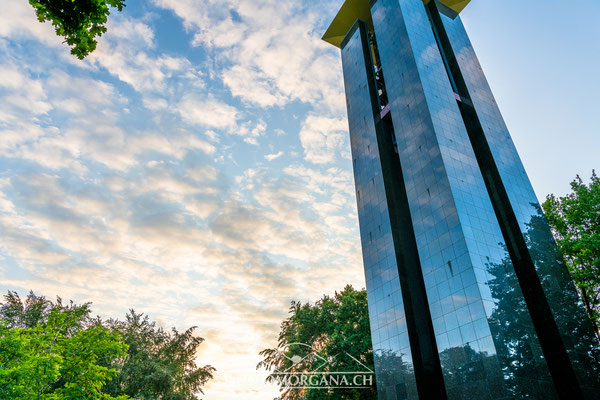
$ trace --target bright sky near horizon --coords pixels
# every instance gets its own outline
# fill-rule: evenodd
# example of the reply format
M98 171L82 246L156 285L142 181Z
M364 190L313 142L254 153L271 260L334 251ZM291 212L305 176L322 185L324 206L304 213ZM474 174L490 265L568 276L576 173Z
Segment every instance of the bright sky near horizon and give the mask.
M198 356L199 364L211 364L218 369L203 398L210 400L274 398L277 389L264 383L265 372L255 370L259 350L275 344L280 322L285 318L291 299L312 301L349 283L364 286L339 52L319 38L343 1L243 0L129 0L124 12L111 15L107 34L101 38L98 48L85 62L75 59L49 26L38 23L27 0L3 0L0 28L0 291L15 290L24 295L31 289L46 296L93 302L94 313L122 318L129 307L148 314L166 327L184 328L195 325L206 340ZM600 88L600 3L596 0L557 1L474 0L463 13L464 22L539 198L549 193L566 194L569 182L577 173L586 179L599 164Z

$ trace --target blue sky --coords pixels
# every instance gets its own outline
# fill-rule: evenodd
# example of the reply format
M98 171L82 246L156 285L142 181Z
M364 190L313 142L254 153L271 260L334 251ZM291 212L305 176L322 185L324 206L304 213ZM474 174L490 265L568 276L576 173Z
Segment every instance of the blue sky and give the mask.
M96 51L85 61L76 60L48 25L39 24L26 0L6 0L0 18L0 258L0 290L27 291L94 303L94 311L103 316L122 317L128 308L148 313L166 327L196 325L207 341L198 355L199 363L217 367L216 379L206 387L206 400L274 398L276 389L263 383L264 373L255 370L259 350L275 344L279 325L292 299L312 301L349 283L364 286L339 52L319 39L342 1L163 0L129 1L123 13L114 13ZM568 192L568 182L578 173L587 178L598 165L600 68L600 4L594 0L536 2L488 0L472 2L462 16L539 198Z

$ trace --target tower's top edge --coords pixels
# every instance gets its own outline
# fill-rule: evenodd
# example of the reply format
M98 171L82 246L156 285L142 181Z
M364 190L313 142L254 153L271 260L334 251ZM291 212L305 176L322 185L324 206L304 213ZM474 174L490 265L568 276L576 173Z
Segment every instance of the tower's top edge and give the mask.
M441 3L445 5L452 10L458 14L460 14L467 6L469 4L471 0L437 0ZM426 0L428 1L423 1L426 3L430 0Z
M367 23L370 29L372 26L372 21L370 9L370 0L346 0L343 4L321 39L339 48L342 41L356 20L359 19ZM471 0L436 0L458 14L469 4ZM431 0L423 0L424 4Z
M357 19L367 22L368 25L372 26L372 22L370 9L369 0L346 0L329 26L322 38L326 42L330 43L339 48L342 41Z

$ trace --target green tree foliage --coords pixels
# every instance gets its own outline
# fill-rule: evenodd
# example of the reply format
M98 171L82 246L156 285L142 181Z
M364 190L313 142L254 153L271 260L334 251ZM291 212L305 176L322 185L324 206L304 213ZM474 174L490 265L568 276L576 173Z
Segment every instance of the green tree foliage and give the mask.
M72 303L64 306L60 298L52 302L31 292L23 302L16 292L8 292L4 303L0 304L0 399L55 400L70 399L82 399L123 400L131 398L142 400L198 400L196 393L202 393L201 388L211 377L214 370L211 366L197 367L195 361L198 346L205 340L195 335L195 327L181 333L174 329L167 333L143 314L136 314L132 309L127 315L125 321L111 320L106 321L90 317L90 304L76 305Z
M95 37L100 36L107 31L105 25L110 14L109 6L121 11L125 5L125 0L29 0L30 4L34 7L37 17L40 22L50 21L54 27L56 34L65 38L65 42L71 47L71 53L81 59L85 58L88 54L95 50L97 43Z
M116 375L116 370L99 364L99 359L104 357L117 358L126 356L127 346L121 342L120 334L112 331L90 319L89 304L77 305L72 303L64 306L60 300L56 303L52 303L31 293L24 304L16 293L10 291L0 309L0 399L38 399L51 400L74 399L126 399L126 396L106 396L101 393L102 386Z
M263 358L256 368L265 368L272 373L267 381L278 382L277 371L291 370L297 373L317 371L325 358L329 361L327 367L329 371L347 372L362 369L358 361L373 371L373 355L369 325L366 290L357 291L351 286L346 286L344 290L336 293L333 297L325 296L313 305L308 303L292 302L290 311L291 316L282 323L277 348L263 350L260 354ZM282 389L281 400L357 400L376 399L375 387L369 389L337 389L333 390L315 389ZM306 347L297 343L308 345L317 357L306 357L307 351ZM294 362L295 355L297 360L304 357L303 362Z
M519 293L517 275L511 272L513 264L507 252L501 262L489 262L486 267L490 279L488 283L495 303L492 314L488 319L498 355L504 359L505 365L502 370L503 378L492 372L496 361L486 353L480 353L487 373L487 379L494 388L505 387L510 398L545 398L548 394L542 385L523 385L522 377L527 379L538 372L537 362L544 356L541 347L531 341L533 327L525 299ZM584 310L580 305L580 298L571 281L567 269L562 267L563 259L550 232L548 222L539 205L538 213L532 216L526 224L524 238L549 303L555 311L555 321L560 331L566 333L565 338L574 338L564 342L580 377L582 382L595 382L600 374L600 354L597 343L596 333ZM440 354L443 365L445 358Z
M116 378L105 386L104 392L113 396L120 394L126 394L141 400L197 400L196 393L202 393L201 387L211 378L214 368L208 365L203 367L197 367L195 360L198 347L205 340L195 335L195 327L190 328L184 332L179 332L174 328L168 332L157 326L154 322L150 322L148 317L130 310L124 321L109 320L106 324L112 331L120 333L123 337L123 341L130 347L126 358L109 360L109 366L117 370Z
M552 228L553 233L577 287L587 311L591 318L598 332L600 325L600 179L593 171L590 184L585 184L579 176L571 183L572 192L563 197L549 195L543 205L546 216Z

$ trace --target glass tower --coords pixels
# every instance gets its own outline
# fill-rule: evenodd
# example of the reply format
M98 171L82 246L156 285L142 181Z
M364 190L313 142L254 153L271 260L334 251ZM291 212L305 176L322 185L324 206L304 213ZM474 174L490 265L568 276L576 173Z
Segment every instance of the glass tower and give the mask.
M470 0L347 0L322 38L341 49L360 228L379 399L600 399L600 344L566 269L541 209L458 14Z

